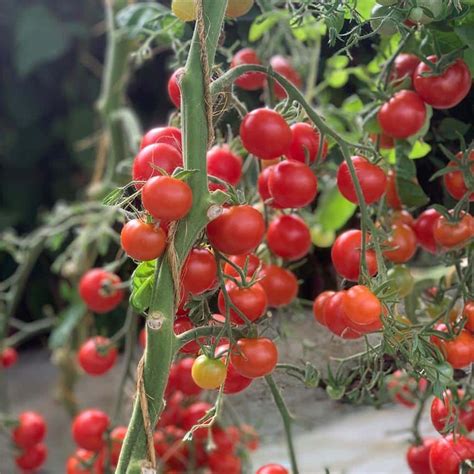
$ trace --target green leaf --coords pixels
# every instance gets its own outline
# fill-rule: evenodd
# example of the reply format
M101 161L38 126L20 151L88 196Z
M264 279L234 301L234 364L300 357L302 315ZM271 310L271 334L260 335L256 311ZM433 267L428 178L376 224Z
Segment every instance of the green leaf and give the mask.
M416 141L410 152L408 156L411 159L417 159L425 157L431 150L432 149L430 145L428 143L420 141Z
M471 127L471 125L451 117L447 117L442 120L440 124L438 129L438 133L444 138L448 140L458 140L460 135L465 135Z
M364 105L362 101L358 95L352 95L345 99L342 105L342 110L349 113L354 114L360 113L363 109Z
M338 70L334 70L329 73L326 79L328 85L334 88L341 88L346 85L349 79L349 74L346 70L342 69Z
M357 206L346 199L342 196L336 186L330 188L327 192L323 193L319 200L318 206L316 210L315 217L324 230L331 230L336 231L343 227L353 215Z
M250 27L249 32L248 38L250 42L255 42L259 40L264 34L272 29L280 20L284 19L289 18L289 13L284 10L277 10L271 12L265 13L259 16L255 19Z
M357 0L356 9L362 18L362 19L366 20L371 18L371 13L373 8L375 4L375 0Z
M302 41L317 40L326 34L327 30L326 26L323 22L317 21L314 17L308 16L304 16L302 23L297 26L291 26L293 35L297 40Z
M86 311L86 307L79 299L73 302L64 310L58 315L60 320L59 324L53 329L49 337L48 345L51 350L57 349L63 346L67 341L74 330L80 323Z
M131 305L139 312L144 312L150 305L151 298L152 294L154 274L156 266L156 260L139 263L132 276L132 292L130 298Z
M40 65L54 60L62 56L70 48L74 35L78 33L55 16L43 5L34 5L21 9L15 27L15 63L16 69L21 77L25 77L31 73Z

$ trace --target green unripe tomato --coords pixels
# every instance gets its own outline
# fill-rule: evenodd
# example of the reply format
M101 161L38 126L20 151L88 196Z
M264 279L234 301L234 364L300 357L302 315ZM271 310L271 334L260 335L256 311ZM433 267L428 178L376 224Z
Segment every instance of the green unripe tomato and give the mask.
M387 273L389 288L393 291L397 293L400 297L404 297L408 295L413 291L414 285L414 280L412 275L407 267L401 265L397 265L390 269Z
M173 14L181 20L187 22L196 20L196 0L173 0L171 7Z
M440 17L443 12L443 5L442 0L417 0L416 7L412 9L409 15L409 19L414 22L422 24L428 24L434 21ZM433 18L425 14L423 8L431 12Z
M200 388L209 390L218 388L225 380L227 372L226 364L220 359L212 359L203 354L196 358L192 366L191 374L194 381Z
M386 6L380 5L375 5L371 13L372 19L370 23L373 30L378 32L382 36L391 36L398 32L397 24L402 21L401 15L397 13L393 13L391 8ZM392 13L389 17L389 15L392 11Z
M334 231L330 230L324 230L320 225L316 224L310 230L312 242L315 246L322 248L326 248L331 247L334 242L336 236Z

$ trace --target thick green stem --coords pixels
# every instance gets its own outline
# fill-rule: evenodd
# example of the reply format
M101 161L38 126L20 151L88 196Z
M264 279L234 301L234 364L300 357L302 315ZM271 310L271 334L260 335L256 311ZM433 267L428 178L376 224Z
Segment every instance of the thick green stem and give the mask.
M201 61L201 43L196 28L184 74L181 80L183 139L183 147L185 168L198 171L187 180L193 191L193 207L187 217L181 221L176 231L173 248L169 249L166 257L156 271L154 287L147 326L147 339L143 375L145 391L147 395L151 425L154 426L164 407L163 396L169 374L171 363L178 347L177 339L173 331L173 323L176 291L171 264L177 265L176 272L207 223L207 213L210 202L207 179L206 160L209 132L207 124L207 108L204 98L204 83L209 79L204 77ZM146 458L146 437L139 397L137 398L117 469L118 474L138 472ZM210 69L212 68L227 1L203 0L207 52Z

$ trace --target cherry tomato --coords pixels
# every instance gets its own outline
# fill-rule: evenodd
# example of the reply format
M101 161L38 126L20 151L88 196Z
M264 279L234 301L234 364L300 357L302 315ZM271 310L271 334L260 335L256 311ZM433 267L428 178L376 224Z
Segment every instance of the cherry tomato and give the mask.
M391 223L394 224L403 224L407 225L411 228L413 228L415 223L415 219L414 218L408 211L404 210L396 210L391 214L390 219Z
M469 432L474 430L474 400L468 401L462 409L453 403L453 397L451 391L446 391L443 395L443 399L438 398L434 398L431 405L431 409L430 413L433 426L438 432L443 433L457 421L458 432L460 429ZM460 401L464 397L464 393L462 390L458 390L458 394Z
M404 266L400 265L396 265L387 272L387 281L389 284L389 288L394 292L401 298L405 297L411 293L414 287L414 279L409 269Z
M387 135L383 134L384 133L380 134L371 133L369 137L371 141L375 144L376 144L378 139L380 149L393 149L395 145L394 140L393 138Z
M389 394L393 397L394 401L409 408L415 407L416 405L417 396L425 391L427 387L427 380L421 377L418 381L413 377L409 376L405 371L397 370L388 377L387 386Z
M378 120L383 132L388 135L398 139L404 139L415 134L420 131L424 124L426 119L426 107L424 102L414 91L403 90L396 93L388 102L384 103L378 113Z
M311 237L309 229L303 219L296 215L281 215L272 220L268 228L267 237L268 248L276 255L286 260L292 261L300 259L308 253L311 247Z
M124 295L122 289L116 287L122 283L120 278L115 274L104 270L100 268L93 268L85 273L82 277L79 283L79 293L82 299L89 309L97 313L105 313L110 311L117 307L122 300Z
M195 248L191 250L184 264L181 278L184 291L193 295L199 295L207 291L216 284L217 272L217 264L214 256L208 249L200 248Z
M153 224L149 224L139 219L133 219L125 224L121 232L121 246L128 256L138 261L146 261L153 260L161 256L165 250L167 237L165 232L159 225Z
M233 186L236 186L240 181L242 174L242 158L239 156L233 153L228 145L224 145L220 146L216 146L207 152L207 166L208 174L218 178L228 183Z
M20 414L18 418L18 425L12 430L12 439L16 446L25 449L29 448L43 441L46 434L47 426L45 420L39 413L32 411L25 411Z
M143 187L142 192L142 200L144 208L157 220L173 221L181 219L187 215L191 208L193 200L192 191L188 184L175 178L167 176L156 176L149 179Z
M255 378L262 377L271 373L277 364L278 358L278 351L276 345L269 338L240 338L237 342L231 349L231 353L230 360L237 372L246 377L251 378Z
M237 372L232 363L230 363L227 369L227 373L224 385L224 394L234 394L239 393L243 391L252 383L253 379L244 376Z
M450 434L450 436L438 438L431 448L429 458L430 456L430 462L431 474L458 474L461 462L465 460L474 459L474 441L471 440L462 436L457 436L454 439Z
M463 213L459 221L453 222L447 220L444 216L440 216L436 221L433 227L433 232L434 240L443 248L450 249L465 245L474 237L474 220L471 215L467 213Z
M413 474L431 474L429 458L430 452L432 445L436 442L436 438L426 438L422 440L422 444L418 445L415 444L410 446L407 452L406 456L407 462Z
M333 291L324 291L317 296L314 301L313 306L313 314L316 320L317 321L324 326L326 326L326 322L323 316L324 314L324 304L328 301L330 297L337 293Z
M285 78L290 82L297 88L300 89L302 86L302 80L299 74L292 65L288 59L283 56L279 55L274 55L270 60L270 65L273 70ZM275 80L274 83L274 93L276 97L280 100L284 99L287 95L283 87Z
M404 263L410 260L416 252L417 246L417 241L416 234L410 226L402 223L394 223L391 228L391 233L388 239L385 243L388 249L383 251L383 255L389 260L395 263Z
M443 181L447 191L454 199L459 200L467 193L468 189L462 172L458 169L455 170L443 175ZM469 162L473 162L470 166L471 174L474 174L474 151L471 151L469 155ZM451 161L448 163L448 167L455 167L459 165L455 161ZM474 190L469 196L469 201L474 201ZM462 159L462 153L458 153L456 158Z
M321 137L319 131L311 126L309 123L299 122L294 124L290 127L292 135L291 143L285 156L290 160L294 160L309 164L313 163L316 159L318 155L321 142ZM328 151L328 144L326 140L324 140L321 155L321 161L326 158Z
M186 432L180 428L172 425L164 427L164 429L154 432L154 445L156 453L162 460L166 459L166 467L171 470L165 470L168 472L184 472L189 461L189 452L188 445L182 441Z
M190 319L186 316L180 316L175 319L173 324L173 328L176 335L179 335L190 330L194 329L194 326ZM200 339L197 341L191 341L187 343L182 347L181 346L180 352L188 354L197 354L200 349L200 343L204 343L206 339Z
M143 136L140 146L140 149L143 149L148 146L156 144L161 143L173 146L181 155L182 151L182 134L180 129L175 127L169 126L159 127L151 129Z
M66 464L66 474L103 474L103 467L102 465L103 459L99 456L91 468L88 467L92 461L95 456L94 452L82 449L78 449L74 455L69 457Z
M123 426L116 426L112 431L110 435L111 444L110 459L112 466L117 466L119 459L123 443L127 433L127 427Z
M266 81L266 75L258 72L250 72L242 75L235 80L235 85L245 90L252 91L262 89ZM232 57L231 66L233 68L240 65L260 65L262 64L256 52L250 48L245 48L239 51Z
M210 222L207 226L207 235L211 245L221 252L230 255L241 255L249 253L255 249L261 242L265 232L265 223L261 213L249 205L242 205L225 208L220 216Z
M377 324L379 322L382 311L382 305L379 299L373 294L369 288L363 285L357 285L352 287L345 292L342 304L342 308L349 320L355 324L361 326Z
M226 16L233 18L239 17L245 15L252 7L254 3L254 0L229 0L227 5L226 12Z
M470 330L468 331L474 332L474 301L470 301L465 304L463 311L463 316L466 320L465 329Z
M387 185L387 179L383 170L379 167L370 163L367 159L361 156L353 156L351 159L366 203L371 204L379 200L385 192ZM345 161L338 167L337 178L337 185L342 195L347 199L355 204L359 202L356 194L356 190L347 164Z
M351 281L358 281L359 277L359 271L361 256L362 234L361 230L349 230L338 236L333 245L331 252L332 261L337 273L343 277ZM366 251L366 257L367 269L370 276L374 276L377 272L377 265L375 252L370 249Z
M0 353L0 368L8 368L12 366L17 363L18 357L18 353L15 348L11 347L5 347Z
M170 78L168 82L168 94L171 101L178 110L181 106L181 92L179 83L184 72L184 68L182 67L174 71ZM173 0L173 6L177 1L178 0ZM178 1L184 1L180 0Z
M105 444L104 435L109 427L110 420L106 413L100 410L94 409L89 409L81 412L74 418L72 425L72 435L74 440L78 446L84 449L96 452L100 450Z
M326 327L334 334L344 339L356 339L361 337L362 333L351 328L349 320L343 309L343 303L346 292L340 291L331 296L329 296L322 306L322 318L325 322Z
M388 205L393 209L401 209L402 203L398 194L396 180L396 175L394 170L390 170L387 176L386 199Z
M289 148L291 142L292 136L290 128L284 119L279 113L269 109L261 108L252 111L245 116L240 127L240 135L243 145L249 152L259 158L267 160L279 157L286 154Z
M292 271L283 268L276 265L265 265L259 273L260 278L259 282L266 294L268 299L268 305L271 307L280 307L289 305L296 297L298 292L298 282L296 277Z
M163 175L158 168L163 169L167 174L172 174L176 168L183 166L183 162L181 152L171 145L166 143L151 144L141 149L134 159L132 171L132 175L136 189L141 189L146 181L152 177Z
M249 287L240 288L234 281L228 281L225 285L226 290L231 301L246 318L251 321L255 321L265 314L268 304L268 299L263 287L258 282ZM218 307L221 314L226 315L226 304L222 289L218 296ZM238 324L244 324L244 321L236 310L230 307L230 316L233 323Z
M240 458L236 455L231 453L222 453L215 451L217 452L210 453L208 457L208 464L212 474L239 474L242 472L241 467L241 462Z
M434 209L429 209L420 214L420 215L416 220L413 228L415 232L419 245L425 250L431 253L435 254L437 250L437 247L433 232L436 222L441 215Z
M276 207L273 201L269 188L269 179L274 170L276 165L272 165L262 170L258 177L257 185L258 191L263 202L267 201L272 200L271 203L272 207Z
M194 426L200 423L200 420L205 417L207 412L212 409L212 405L206 402L200 402L202 401L194 403L188 407L183 411L182 422L182 428L187 431L188 431ZM193 432L193 437L196 439L201 439L207 437L208 431L206 428L201 428Z
M454 339L448 340L443 339L433 336L432 340L440 349L445 356L448 363L450 363L453 368L458 369L464 368L474 361L474 337L468 330L462 330ZM444 328L436 328L442 330Z
M195 359L193 364L191 373L194 381L200 388L210 390L215 389L224 383L227 371L225 363L219 359L212 359L203 354Z
M393 70L391 76L392 80L399 82L406 78L410 79L410 84L412 79L413 74L420 62L419 58L413 54L405 53L400 53L396 58L393 65Z
M247 278L251 278L260 265L260 259L256 255L252 254L245 255L233 256L229 257L230 262L231 261L238 267L239 267ZM240 278L240 274L234 266L229 263L226 263L223 270L225 275L231 276L235 278Z
M416 68L413 78L413 82L415 90L424 101L436 109L448 109L457 105L466 97L470 90L472 82L472 77L469 69L465 62L459 58L439 75L429 75L432 71L430 66L422 62ZM428 60L433 63L437 63L439 59L435 56L429 56Z
M110 347L111 341L107 338L100 336L99 336L88 339L80 348L78 354L78 361L80 366L87 374L95 376L103 375L111 369L116 363L118 352L116 347Z
M38 443L28 448L23 451L15 458L15 462L18 467L25 470L30 471L35 470L41 467L45 462L47 458L47 448L43 443Z
M199 395L201 392L201 388L195 382L192 376L192 369L194 362L194 358L187 357L180 360L176 365L177 384L177 388L186 395L190 396L195 395Z
M261 466L256 472L256 474L289 474L289 472L284 466L277 464L266 464L268 465Z

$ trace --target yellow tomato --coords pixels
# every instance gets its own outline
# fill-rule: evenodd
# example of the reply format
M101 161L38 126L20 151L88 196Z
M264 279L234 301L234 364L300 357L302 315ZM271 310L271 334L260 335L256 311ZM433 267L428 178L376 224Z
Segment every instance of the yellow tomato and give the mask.
M229 0L227 5L226 16L234 18L239 17L245 15L252 7L254 3L254 0Z
M196 20L196 0L173 0L171 7L173 13L181 20L187 22Z

